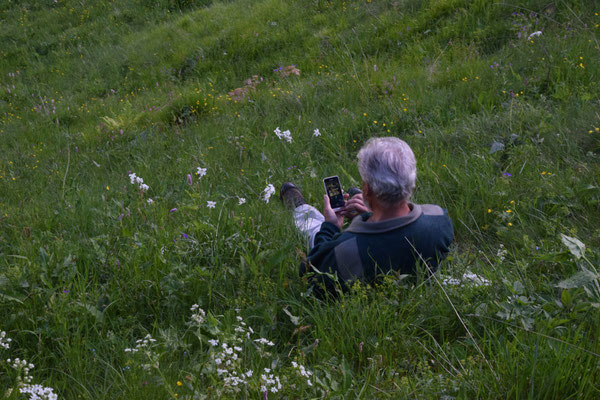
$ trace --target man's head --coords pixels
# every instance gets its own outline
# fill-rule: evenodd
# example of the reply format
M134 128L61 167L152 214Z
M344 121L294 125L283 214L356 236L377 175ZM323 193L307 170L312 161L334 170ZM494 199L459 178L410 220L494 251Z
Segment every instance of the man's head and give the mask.
M389 206L393 206L409 200L415 187L416 179L416 159L409 145L402 140L394 137L386 137L382 138L372 138L362 147L357 156L359 172L364 183L380 203Z

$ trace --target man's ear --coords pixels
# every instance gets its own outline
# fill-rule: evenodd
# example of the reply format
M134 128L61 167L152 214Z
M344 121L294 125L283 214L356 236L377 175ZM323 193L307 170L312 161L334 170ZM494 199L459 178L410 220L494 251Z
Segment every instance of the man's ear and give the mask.
M363 198L370 196L371 192L369 187L367 183L364 181L362 181L362 185Z

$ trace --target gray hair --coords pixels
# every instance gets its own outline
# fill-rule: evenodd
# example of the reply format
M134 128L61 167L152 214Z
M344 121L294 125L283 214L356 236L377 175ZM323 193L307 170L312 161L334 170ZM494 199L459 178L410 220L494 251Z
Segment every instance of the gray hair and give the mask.
M387 205L391 205L409 200L415 187L416 179L416 160L413 152L407 143L396 137L370 138L357 154L358 162L358 168L362 179L368 186L378 200Z

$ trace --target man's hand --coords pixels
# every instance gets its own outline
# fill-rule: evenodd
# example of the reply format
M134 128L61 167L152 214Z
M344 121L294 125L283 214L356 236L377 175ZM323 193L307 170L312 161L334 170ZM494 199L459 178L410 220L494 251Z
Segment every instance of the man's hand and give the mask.
M331 223L335 225L341 229L343 221L344 216L343 216L341 211L334 212L331 206L329 197L325 193L324 197L324 201L323 214L326 221Z
M351 218L353 218L358 215L362 214L366 212L372 211L365 205L362 192L357 194L348 199L348 194L344 194L344 196L347 200L344 208L341 212L342 215Z

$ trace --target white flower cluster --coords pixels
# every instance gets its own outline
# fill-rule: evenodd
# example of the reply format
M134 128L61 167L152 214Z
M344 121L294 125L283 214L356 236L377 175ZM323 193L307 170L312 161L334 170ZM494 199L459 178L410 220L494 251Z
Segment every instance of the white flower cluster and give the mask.
M58 398L57 394L54 393L52 388L47 387L37 384L26 384L19 388L20 393L29 395L29 400L57 400Z
M273 185L274 184L268 184L265 189L264 189L262 198L265 203L268 203L270 199L271 196L275 193L275 189Z
M504 261L506 256L508 253L506 249L502 243L501 243L497 252L497 257L498 257L500 261Z
M146 184L144 184L144 182L143 178L137 176L136 173L132 173L128 175L130 179L131 184L137 184L139 189L144 192L148 190L149 186Z
M276 393L283 388L282 387L279 377L275 375L270 373L272 371L268 368L264 368L264 374L261 374L261 386L260 390L264 393L270 391L273 393Z
M461 284L461 282L459 279L450 277L449 277L442 279L442 285L447 286L457 286Z
M463 274L463 281L470 281L473 285L477 287L482 286L488 286L492 283L489 280L483 277L473 273L469 271L467 271L467 272Z
M307 379L307 384L308 386L312 386L312 381L311 383L310 377L312 376L312 372L304 367L304 366L294 361L290 362L295 370L296 369L297 373L301 376Z
M24 359L16 358L13 360L9 358L5 360L12 368L18 371L17 384L20 393L28 395L29 400L57 400L58 396L54 392L52 388L47 387L37 384L31 384L33 378L30 371L35 368L34 364L28 362ZM11 339L6 337L6 332L0 330L0 348L8 349L10 346ZM7 396L9 396L12 389L9 389Z
M202 324L205 320L206 315L205 311L201 308L200 308L198 304L194 304L190 309L192 313L191 319L193 323L198 325Z
M444 278L442 281L442 285L447 286L461 286L468 283L472 286L477 287L484 286L488 286L492 283L488 279L473 273L469 271L465 272L461 279L449 277Z
M268 340L264 338L258 338L260 339L255 339L254 342L258 343L258 344L270 346L274 346L274 344L273 342Z
M288 130L282 132L279 128L278 126L274 131L274 132L279 139L287 141L288 143L292 143L292 141L291 132Z
M298 383L306 389L311 387L311 391L320 391L313 381L314 377L312 371L295 361L291 362L292 369L275 369L265 368L261 371L256 372L249 368L244 357L245 353L252 354L255 350L261 357L273 365L269 358L273 355L264 350L276 346L274 342L263 337L257 337L253 329L245 323L243 318L239 314L240 310L236 308L236 322L233 327L233 333L218 331L217 336L208 340L209 347L208 352L211 367L203 370L202 374L210 375L213 380L220 382L216 394L220 397L227 397L226 393L232 394L256 390L260 390L265 399L269 393L278 393L283 391L290 381L291 376L286 374L292 374L295 383L289 387L294 390L298 389ZM189 325L207 328L204 324L213 322L206 320L206 313L195 303L190 309L192 313Z
M10 347L10 342L13 340L11 339L6 337L6 332L4 331L0 331L0 347L5 349L9 349Z
M19 357L13 360L9 359L6 360L8 364L11 364L11 367L16 370L23 373L23 377L18 377L20 386L23 382L29 384L33 379L31 375L30 376L30 371L35 367L33 364L29 363L25 360L21 360Z
M217 339L210 339L209 344L215 349L210 352L214 363L215 363L217 376L223 380L223 387L227 392L240 392L240 386L248 384L248 379L254 375L252 369L244 371L242 368L242 361L241 354L243 350L241 346L244 335L249 340L250 334L255 332L249 327L248 327L241 316L237 315L238 324L234 330L235 335L229 339L230 345L224 340L220 341Z
M150 334L148 334L142 339L140 339L136 340L136 344L135 348L127 348L123 350L127 353L135 353L142 349L149 348L151 344L155 343L157 341L156 340L152 338Z
M123 350L127 353L135 354L139 352L142 359L144 359L145 363L141 364L141 366L144 370L157 369L159 368L159 354L153 351L152 348L156 340L152 338L150 334L147 334L144 338L136 340L136 344L135 348L127 348Z
M238 352L239 354L242 350L242 348L238 346L230 346L226 343L222 343L221 348L222 350L214 354L214 360L217 367L217 374L219 375L226 374L224 375L230 374L234 375L233 372L235 371L229 371L228 368L233 366L239 358Z
M244 335L246 339L250 339L250 335L254 333L253 329L249 326L246 325L241 316L237 315L239 316L236 317L239 323L240 323L234 330L236 333Z

